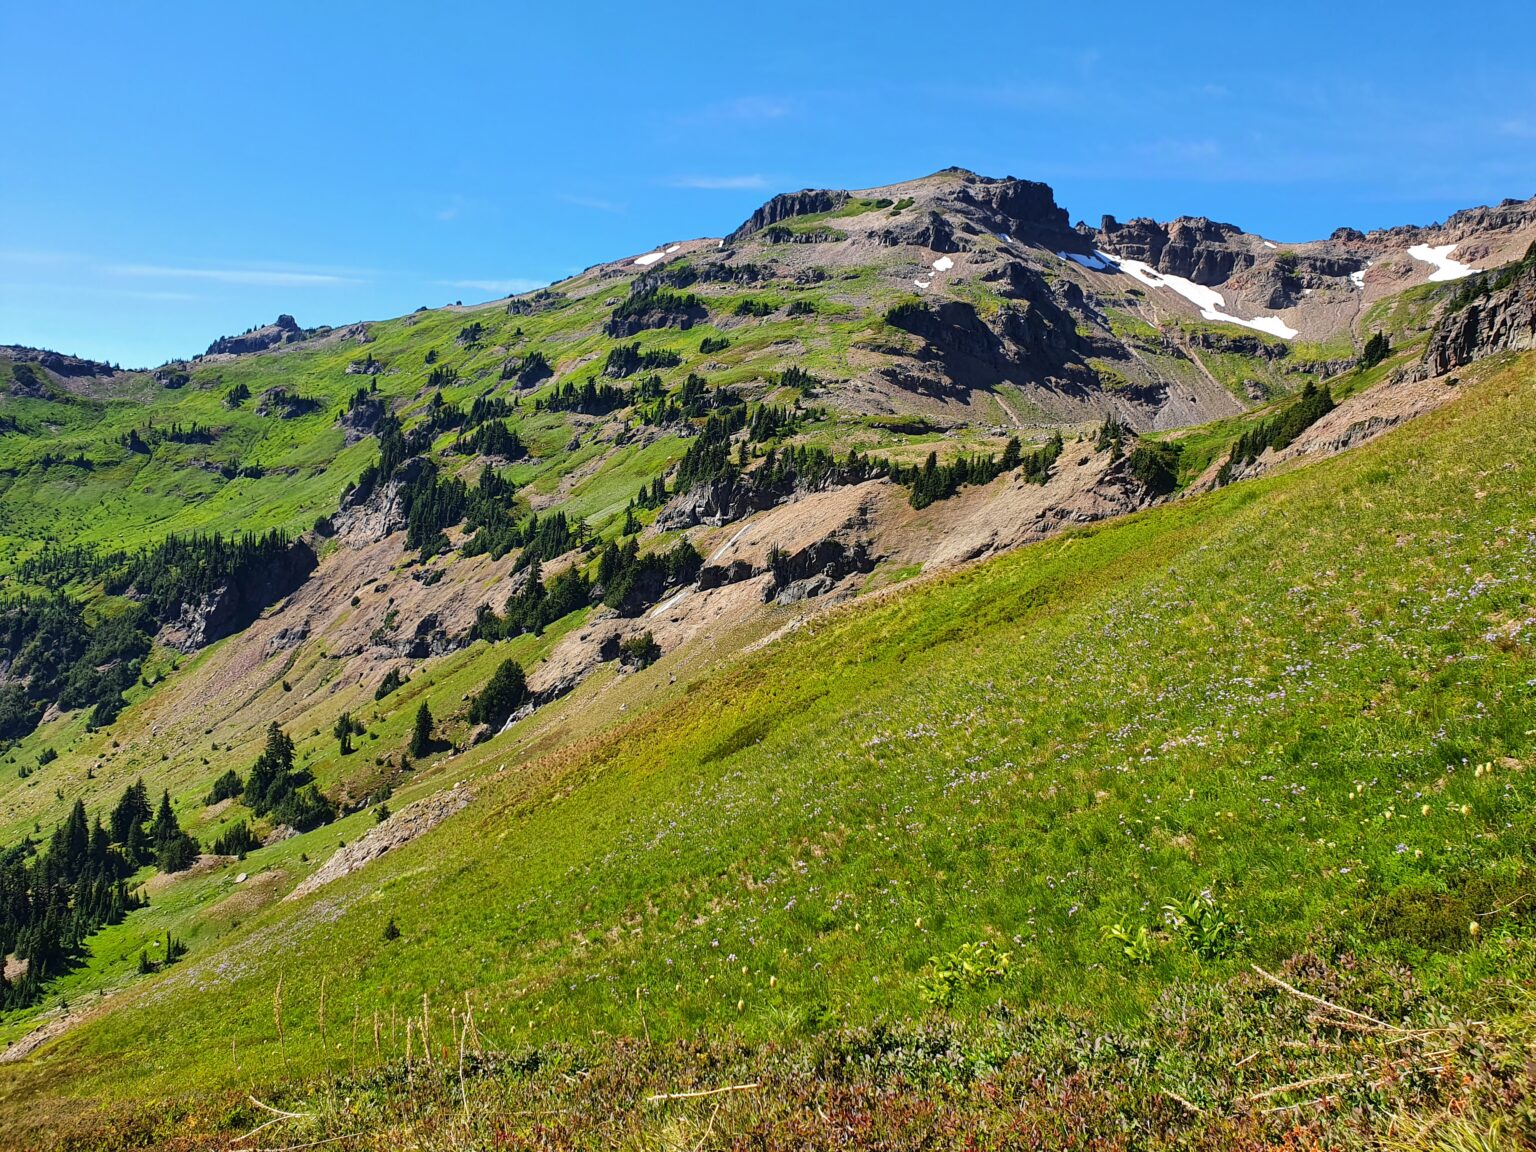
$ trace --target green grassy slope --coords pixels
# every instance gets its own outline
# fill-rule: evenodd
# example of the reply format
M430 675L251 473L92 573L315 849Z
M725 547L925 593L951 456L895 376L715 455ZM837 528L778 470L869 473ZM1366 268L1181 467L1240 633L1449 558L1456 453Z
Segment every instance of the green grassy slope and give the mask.
M899 591L877 607L839 613L730 668L612 735L481 781L477 804L439 829L300 903L271 906L232 928L217 947L120 993L113 1011L67 1035L6 1077L2 1106L12 1125L59 1114L66 1102L173 1099L402 1057L400 1024L375 1056L337 1043L338 1015L394 1020L471 995L499 1043L537 1045L602 1033L667 1041L701 1030L760 1044L844 1021L909 1020L933 1011L919 993L928 958L985 939L1013 956L1007 980L963 991L950 1012L961 1020L1068 1000L1099 1028L1147 1019L1169 987L1216 982L1314 946L1412 970L1430 1002L1466 1014L1508 1012L1504 982L1530 978L1532 752L1536 745L1531 573L1536 562L1536 383L1530 358L1488 367L1460 400L1355 453L1035 545L962 574ZM1236 956L1202 960L1160 926L1163 903L1204 889L1244 931ZM1153 929L1150 964L1129 965L1103 933L1112 924ZM468 754L456 769L468 777L507 761L499 740ZM258 874L287 848L258 850L239 868ZM322 977L328 990L333 1033L320 1030ZM284 1034L273 1027L279 979ZM1492 910L1477 938L1464 925Z

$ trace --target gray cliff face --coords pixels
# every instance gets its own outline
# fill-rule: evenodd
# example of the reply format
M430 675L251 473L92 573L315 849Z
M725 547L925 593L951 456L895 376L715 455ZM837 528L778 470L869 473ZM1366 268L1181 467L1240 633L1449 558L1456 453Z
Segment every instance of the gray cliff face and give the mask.
M1473 361L1502 352L1536 349L1536 245L1531 253L1515 267L1484 275L1466 284L1432 334L1419 372L1423 376L1443 375Z
M274 323L257 328L237 336L222 337L211 343L204 356L229 354L236 355L262 351L278 345L295 342L304 339L306 334L291 315L282 314Z
M799 216L835 210L848 201L850 195L847 191L806 189L798 192L776 195L756 210L751 217L726 238L726 243L732 243L785 220Z
M1117 256L1146 263L1163 274L1177 276L1205 286L1222 284L1235 273L1253 267L1257 258L1240 243L1244 233L1234 225L1216 222L1203 217L1181 218L1165 224L1141 217L1122 224L1111 216L1105 216L1096 238L1098 247Z
M319 563L309 543L301 540L267 564L238 580L225 580L194 601L184 605L179 615L165 624L158 635L161 642L184 653L194 652L224 637L244 629L266 609L299 588Z

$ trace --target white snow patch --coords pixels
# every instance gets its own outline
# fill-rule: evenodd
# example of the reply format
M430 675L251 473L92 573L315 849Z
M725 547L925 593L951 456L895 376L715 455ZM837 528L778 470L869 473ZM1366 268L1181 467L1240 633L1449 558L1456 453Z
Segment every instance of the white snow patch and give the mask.
M723 238L717 241L717 250L723 249L725 242Z
M659 616L672 607L687 593L684 589L657 606L650 614L653 618Z
M680 244L674 244L665 248L665 254L671 254L679 250L681 246Z
M712 555L709 562L714 563L720 560L723 556L745 533L751 524L744 524L741 528Z
M1365 270L1361 269L1349 274L1349 278L1356 288L1364 289Z
M664 257L666 253L662 251L656 251L640 256L633 261L633 265L646 266L656 262Z
M1057 253L1059 258L1072 261L1087 269L1098 271L1105 270L1111 266L1099 255L1084 256L1080 254L1064 252Z
M913 282L917 287L925 289L931 287L931 279L925 280L916 277Z
M954 262L947 254L932 262L931 266L934 270L942 272L950 270L954 266Z
M997 238L1006 243L1011 242L1009 234L1005 233L997 233Z
M1143 262L1114 256L1101 251L1096 254L1147 286L1169 288L1196 305L1203 319L1241 325L1286 339L1293 339L1299 333L1277 316L1245 319L1225 313L1226 304L1223 295L1217 290L1196 284L1184 278L1162 274Z
M1269 249L1277 249L1278 245L1270 241L1266 240L1262 242L1264 246Z
M1433 282L1459 279L1481 271L1449 258L1449 254L1457 247L1455 243L1433 247L1422 244L1412 246L1407 249L1408 254L1415 259L1435 266L1436 270L1429 275L1428 280Z

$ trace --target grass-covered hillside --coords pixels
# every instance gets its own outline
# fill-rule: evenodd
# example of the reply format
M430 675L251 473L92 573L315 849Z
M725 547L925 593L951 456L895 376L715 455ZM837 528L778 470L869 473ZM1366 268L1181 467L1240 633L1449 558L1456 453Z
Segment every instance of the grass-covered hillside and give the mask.
M3 1106L12 1141L97 1140L111 1123L121 1144L200 1148L262 1125L269 1144L368 1147L827 1145L952 1143L968 1131L990 1146L1344 1146L1386 1140L1439 1148L1460 1129L1510 1141L1530 1115L1531 770L1536 761L1536 661L1532 654L1533 368L1529 359L1485 362L1456 401L1357 451L1056 538L812 622L773 645L675 685L665 660L632 676L627 690L655 701L632 721L546 751L535 738L491 741L422 776L474 798L430 832L296 901L258 899L366 830L363 814L173 884L89 945L103 970L136 952L145 915L194 939L190 954L157 975L116 977L100 1010L3 1075ZM734 1092L666 1101L650 1097L728 1087Z
M953 170L886 189L775 196L725 239L673 242L527 295L330 330L280 318L150 372L0 346L0 1131L14 1142L204 1147L258 1127L287 1144L493 1146L803 1145L812 1135L910 1147L956 1132L1140 1147L1147 1132L1210 1147L1361 1140L1456 1112L1472 1125L1520 1121L1530 880L1525 777L1531 762L1529 357L1520 359L1531 256L1443 285L1406 243L1469 241L1490 259L1523 250L1536 218L1518 204L1418 231L1348 235L1290 250L1209 220L1074 229L1046 186ZM735 1085L723 1098L641 1099Z

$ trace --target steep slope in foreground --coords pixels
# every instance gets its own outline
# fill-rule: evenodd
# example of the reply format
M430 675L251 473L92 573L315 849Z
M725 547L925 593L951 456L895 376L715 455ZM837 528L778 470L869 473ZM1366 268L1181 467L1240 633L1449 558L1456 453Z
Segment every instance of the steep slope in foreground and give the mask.
M972 1131L986 1143L1113 1147L1345 1146L1455 1114L1468 1126L1528 1118L1532 898L1536 513L1536 367L1530 357L1479 365L1458 400L1353 453L1063 536L893 595L876 608L831 614L620 728L561 754L522 762L494 743L453 763L475 800L432 831L302 899L239 912L219 947L119 992L111 1009L7 1072L3 1109L14 1141L77 1128L86 1144L110 1122L123 1142L188 1148L277 1119L286 1145L334 1139L337 1147L671 1144L782 1147L943 1142ZM179 882L242 896L226 870ZM653 1095L733 1086L740 1092L668 1102ZM243 1101L248 1091L297 1115L281 1118ZM1247 973L1254 963L1322 1003ZM112 1117L75 1118L87 1100Z

